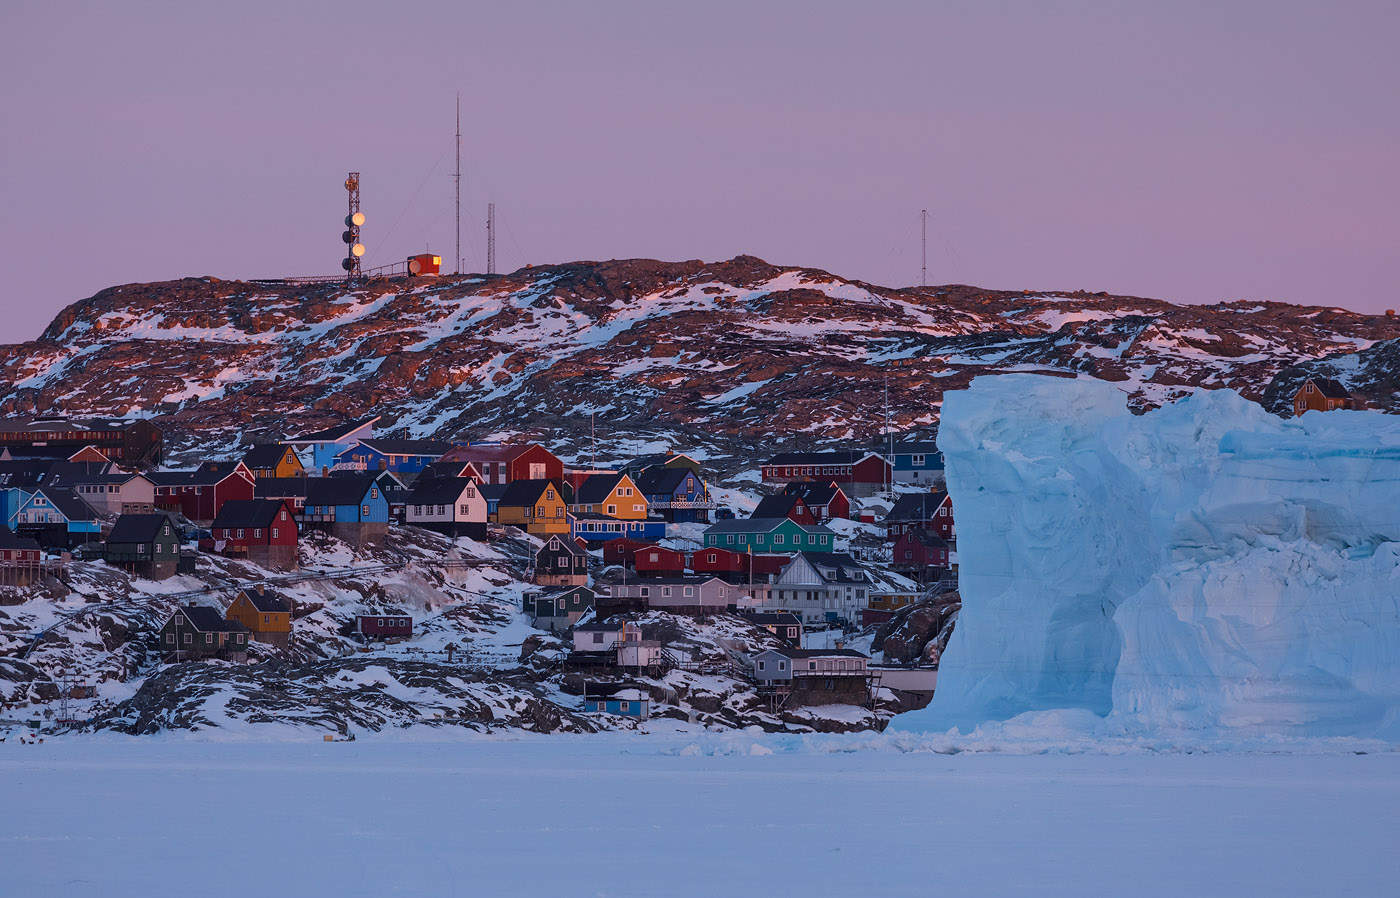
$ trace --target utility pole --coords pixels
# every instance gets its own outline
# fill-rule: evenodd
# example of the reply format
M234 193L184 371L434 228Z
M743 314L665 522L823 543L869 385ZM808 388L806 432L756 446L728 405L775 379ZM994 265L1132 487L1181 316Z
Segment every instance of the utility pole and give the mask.
M922 234L922 255L921 286L927 287L927 259L926 240L927 232L928 210L921 210Z
M495 203L488 203L487 228L487 274L492 275L496 273L495 245Z
M892 496L893 439L890 428L890 414L888 384L888 368L884 372L884 384L885 430L888 448L888 453L886 461L886 469L889 473L888 490Z
M458 93L456 107L456 165L454 173L456 212L456 256L455 273L461 275L461 248L461 151L462 137L460 129L460 93Z

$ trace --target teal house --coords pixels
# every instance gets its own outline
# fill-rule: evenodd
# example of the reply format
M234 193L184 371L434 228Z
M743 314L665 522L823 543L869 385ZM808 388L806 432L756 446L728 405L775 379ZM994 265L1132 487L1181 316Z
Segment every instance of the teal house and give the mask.
M738 552L767 553L786 553L802 551L828 552L832 550L834 533L825 526L800 524L786 517L780 518L758 518L723 520L711 525L704 533L704 548L723 548Z

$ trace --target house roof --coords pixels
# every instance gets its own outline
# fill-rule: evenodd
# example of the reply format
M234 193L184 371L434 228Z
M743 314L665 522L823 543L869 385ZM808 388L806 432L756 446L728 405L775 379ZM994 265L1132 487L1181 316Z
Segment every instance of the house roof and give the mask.
M510 462L538 444L529 442L528 444L478 444L456 447L445 453L442 460L446 461L499 462Z
M639 490L645 495L673 495L687 477L699 477L687 467L670 468L657 466L644 469L634 480Z
M172 612L172 619L176 613L184 616L194 630L204 633L225 632L247 632L247 627L239 621L226 619L215 609L207 607L190 605L181 607Z
M827 582L856 583L873 582L867 570L847 553L799 552L802 557L809 563L821 578Z
M575 627L575 632L617 632L623 630L625 625L624 622L609 622L586 624L582 624Z
M1318 377L1308 378L1325 398L1342 399L1350 399L1352 394L1340 383L1333 379Z
M552 589L530 594L528 598L532 600L539 600L544 601L557 600L562 597L566 597L578 592L587 593L590 598L596 598L596 592L587 586L574 586L565 588Z
M251 447L243 457L242 462L250 468L265 469L275 468L282 460L288 451L295 453L295 448L287 445L279 444L262 444Z
M239 462L205 462L199 469L182 471L158 471L148 472L145 476L158 486L214 486L234 475Z
M299 477L262 478L257 480L255 486L255 495L259 497L284 498L293 497L305 497L310 489L310 484L314 478L297 476Z
M625 479L629 479L625 473L612 473L610 474L595 474L585 477L577 488L573 504L599 504L604 502L608 499L615 488Z
M504 496L507 490L508 484L490 484L482 483L479 488L482 496L489 501L499 502Z
M933 490L933 491L902 495L886 515L884 521L889 522L924 521L933 518L937 510L946 500L948 495L946 490Z
M805 498L798 495L784 493L764 497L755 508L752 514L752 518L779 518L788 516L792 511L795 504L800 500L806 502Z
M315 478L309 478L305 504L318 506L359 505L377 481L376 477L366 474L358 474L343 476Z
M793 452L779 453L762 464L769 466L789 466L793 465L814 466L853 465L870 456L881 458L876 452L861 450L837 450L824 452Z
M55 508L69 521L90 521L95 519L96 513L84 500L70 489L51 487L41 487L35 491L35 495L42 494L49 502Z
M152 542L157 538L163 525L170 522L173 533L179 534L169 515L160 513L150 514L126 514L120 515L107 539L107 543L134 543L138 544Z
M7 460L0 462L0 489L36 487L44 480L51 465L49 462L26 460Z
M559 484L551 480L515 480L508 484L506 489L499 500L499 505L512 506L521 506L534 505L548 486L553 486L562 500L563 493Z
M38 542L32 539L18 536L4 524L0 522L0 549L9 550L38 550L40 547Z
M463 476L469 471L476 475L480 473L470 461L452 461L446 462L438 460L427 464L419 473L419 480L435 477L458 477Z
M851 649L812 649L778 648L769 650L795 660L802 660L829 657L852 657L868 659L867 655Z
M124 430L136 424L138 420L130 420L110 418L86 419L72 419L60 416L44 415L13 418L0 421L0 432L55 431L109 431Z
M784 494L802 497L808 505L825 506L835 499L838 494L844 494L843 490L837 485L829 482L825 483L818 481L798 481L787 484L784 488Z
M291 613L293 606L291 600L279 593L266 589L261 593L252 588L241 591L240 596L245 598L261 613Z
M769 518L752 517L743 519L734 519L718 521L706 529L705 534L712 534L770 532L787 523L798 527L806 533L825 534L833 534L826 526L798 524L785 517Z
M658 466L663 466L670 462L683 460L699 466L699 462L694 458L683 453L669 452L655 453L637 457L629 463L627 467L637 470L646 469Z
M801 619L789 612L754 612L747 615L748 619L758 625L801 625Z
M906 537L919 543L926 548L930 548L939 549L948 547L947 541L930 531L920 528L913 528L905 532L901 539Z
M683 585L696 586L716 582L726 586L733 586L722 579L712 575L704 574L702 575L687 575L672 577L644 577L631 579L627 585L633 585L648 586L660 584L665 585Z
M415 481L405 500L408 503L418 505L442 505L455 504L466 488L471 486L476 482L470 478L450 477L433 477L428 479L420 478Z
M538 555L547 551L558 551L558 548L550 550L550 546L557 541L564 551L576 556L587 556L588 552L578 545L574 539L560 536L556 534L547 539L536 554Z
M364 445L383 455L402 455L431 457L435 459L450 451L454 446L450 442L421 439L374 439L359 440L360 444Z
M281 499L273 498L256 498L249 500L229 500L224 502L211 526L213 528L266 528L276 521L279 513L285 506Z
M375 416L351 421L326 429L288 438L281 441L285 444L337 442L357 430L367 425L371 425L378 421L381 416Z
M939 452L935 441L907 441L905 442L897 442L894 446L894 451L895 455L912 454L934 455Z

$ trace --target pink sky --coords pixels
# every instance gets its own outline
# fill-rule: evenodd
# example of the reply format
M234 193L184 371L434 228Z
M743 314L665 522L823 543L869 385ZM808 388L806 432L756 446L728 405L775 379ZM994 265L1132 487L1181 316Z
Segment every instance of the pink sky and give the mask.
M62 306L113 284L203 275L245 278L338 272L345 172L362 171L369 265L401 260L426 245L451 260L452 97L463 93L465 271L483 270L485 202L498 203L500 267L605 258L722 259L745 253L898 287L919 284L919 209L930 209L929 281L1014 289L1103 290L1194 302L1247 298L1336 305L1372 312L1400 305L1400 101L1399 4L1262 2L1066 3L497 3L229 3L22 3L7 9L0 35L1 244L0 343L33 338Z

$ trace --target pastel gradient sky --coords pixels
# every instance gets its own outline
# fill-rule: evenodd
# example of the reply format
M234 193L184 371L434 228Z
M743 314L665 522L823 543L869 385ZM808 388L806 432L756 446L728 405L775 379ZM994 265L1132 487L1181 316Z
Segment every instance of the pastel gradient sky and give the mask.
M500 267L608 258L722 259L745 253L898 287L920 283L919 209L930 209L929 281L1003 288L1106 290L1195 303L1244 298L1338 305L1369 312L1400 305L1400 51L1400 3L1389 2L801 2L77 3L17 1L6 5L0 30L0 202L0 343L33 338L60 307L113 284L204 275L247 278L338 272L345 172L361 170L369 265L395 261L427 245L450 260L453 240L451 169L454 92L462 91L466 271L484 269L484 204L498 203Z

